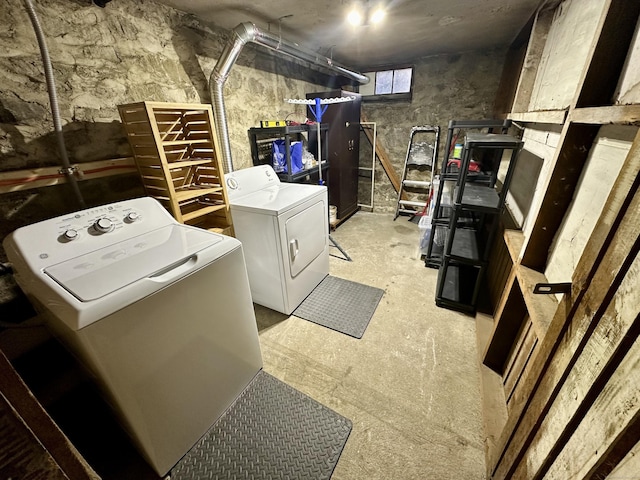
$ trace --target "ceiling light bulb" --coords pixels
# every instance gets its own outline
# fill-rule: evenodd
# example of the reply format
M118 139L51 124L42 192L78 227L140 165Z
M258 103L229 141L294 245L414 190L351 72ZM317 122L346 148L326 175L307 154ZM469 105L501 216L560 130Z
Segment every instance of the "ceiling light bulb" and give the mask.
M357 26L362 24L363 18L361 14L358 10L354 9L349 12L348 16L348 20L352 25Z
M384 18L385 17L385 13L384 9L379 7L375 9L371 15L371 16L370 20L372 24L376 24L381 22Z

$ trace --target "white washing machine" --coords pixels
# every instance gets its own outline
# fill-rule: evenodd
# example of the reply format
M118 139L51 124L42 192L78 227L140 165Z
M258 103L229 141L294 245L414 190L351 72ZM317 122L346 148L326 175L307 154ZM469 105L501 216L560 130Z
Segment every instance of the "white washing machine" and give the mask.
M141 198L85 210L20 228L5 239L4 247L16 273L17 282L47 319L54 332L93 374L139 450L159 475L165 475L227 409L263 366L242 247L239 240L177 223L158 202L150 198Z
M227 184L231 211L236 237L243 243L253 302L286 314L291 314L329 272L328 209L328 194L325 186L290 183L282 183L271 166L261 165L225 174Z

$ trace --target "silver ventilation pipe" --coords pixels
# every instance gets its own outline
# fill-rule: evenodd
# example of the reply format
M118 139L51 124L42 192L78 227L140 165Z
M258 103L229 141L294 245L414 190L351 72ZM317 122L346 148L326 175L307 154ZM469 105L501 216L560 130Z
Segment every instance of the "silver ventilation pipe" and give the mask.
M369 82L368 77L338 64L331 59L287 41L278 36L262 31L255 25L249 22L238 24L232 31L232 34L210 76L209 87L212 100L224 168L226 173L233 171L233 166L223 94L224 84L244 45L250 42L255 43L293 58L304 61L323 71L348 78L364 85Z
M57 143L62 166L61 173L64 174L72 189L81 208L85 208L85 203L77 182L73 169L70 164L64 139L58 101L52 67L48 50L43 32L33 4L30 0L24 0L24 4L28 13L36 35L40 50L43 63L48 91Z

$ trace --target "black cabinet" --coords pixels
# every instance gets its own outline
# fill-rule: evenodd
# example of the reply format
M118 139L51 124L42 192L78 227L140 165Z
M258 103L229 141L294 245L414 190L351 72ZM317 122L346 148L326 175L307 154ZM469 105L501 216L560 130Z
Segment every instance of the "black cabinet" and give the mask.
M462 311L474 312L483 276L489 259L490 247L494 239L517 158L523 144L521 140L505 134L468 134L465 139L459 171L455 173L446 173L441 176L444 181L451 181L456 184L449 190L450 196L445 196L448 212L448 224L439 223L439 227L444 229L444 243L436 290L436 305ZM501 165L506 163L506 171L502 184L498 185L498 174ZM471 169L472 162L480 167Z
M326 99L342 97L353 97L352 101L328 104L325 112L322 117L322 123L329 123L329 130L327 134L328 146L328 161L329 165L327 179L329 203L337 207L337 215L338 221L344 220L357 211L358 207L358 179L359 163L360 119L361 99L360 94L338 90L318 93L310 93L306 95L307 99L313 99L317 98ZM315 118L309 109L308 116L311 120Z
M283 171L276 171L281 181L286 182L296 182L319 183L319 175L317 163L311 166L305 166L299 171L293 173L291 153L291 145L295 142L303 142L302 151L307 150L315 157L317 157L317 125L308 125L304 124L278 127L250 128L248 132L253 163L254 166L268 164L273 166L273 159L274 151L273 146L275 141L283 141L284 163L286 167ZM325 122L320 125L322 167L323 177L328 173L328 153L329 141L326 137L329 127Z

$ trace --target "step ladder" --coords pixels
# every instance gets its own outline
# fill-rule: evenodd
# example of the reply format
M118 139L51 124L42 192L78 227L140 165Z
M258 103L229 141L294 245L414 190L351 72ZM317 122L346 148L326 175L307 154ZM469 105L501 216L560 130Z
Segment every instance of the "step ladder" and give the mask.
M398 191L397 202L394 220L401 214L410 214L414 215L426 210L430 196L434 170L437 165L437 158L439 145L440 129L438 126L414 126L411 130L403 171ZM405 189L407 188L420 191L421 189L426 196L426 201L420 201L407 199ZM411 170L424 168L429 166L428 179L407 178ZM423 134L428 134L429 138L425 140ZM417 133L420 140L416 141Z

